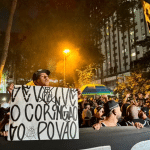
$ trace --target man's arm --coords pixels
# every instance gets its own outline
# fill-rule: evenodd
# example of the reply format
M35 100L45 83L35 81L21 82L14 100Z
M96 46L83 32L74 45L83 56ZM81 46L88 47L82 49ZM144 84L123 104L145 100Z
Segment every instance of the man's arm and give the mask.
M4 118L0 123L0 132L2 129L5 125L5 124L9 122L9 119L10 113L7 113L4 117Z
M124 100L123 99L123 104L125 104L127 100L130 95L131 94L127 94Z
M10 94L10 98L8 103L12 102L11 101L12 92L14 88L14 83L11 83L9 87L8 86L7 90L9 93Z
M94 130L100 130L101 126L101 121L98 121L100 122L93 125Z
M133 123L133 125L134 126L138 129L140 129L144 127L143 124L140 123L140 122L137 122Z

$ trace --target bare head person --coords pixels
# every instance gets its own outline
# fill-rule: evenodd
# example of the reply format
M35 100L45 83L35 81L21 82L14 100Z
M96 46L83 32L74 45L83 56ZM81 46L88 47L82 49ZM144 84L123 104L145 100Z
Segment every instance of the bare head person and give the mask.
M134 105L130 105L127 109L127 116L128 116L130 120L136 119L140 118L138 116L138 107Z

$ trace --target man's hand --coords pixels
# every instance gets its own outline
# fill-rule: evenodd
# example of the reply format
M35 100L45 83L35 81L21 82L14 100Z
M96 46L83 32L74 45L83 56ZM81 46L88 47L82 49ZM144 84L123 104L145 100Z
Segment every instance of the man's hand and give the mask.
M9 123L9 119L10 113L9 111L4 117L4 118L0 123L0 132L2 128L8 123Z
M8 131L1 131L0 134L0 136L4 136L4 137L8 136Z
M149 98L149 94L150 95L148 92L145 96L145 99Z
M127 99L131 94L130 93L126 95Z
M97 123L93 125L94 130L100 130L101 126L101 122Z
M80 99L82 95L82 93L80 89L79 88L77 89L78 95L78 99Z
M138 129L140 129L144 127L143 124L140 123L140 122L136 122L132 124Z
M12 91L14 88L14 84L12 82L9 87L7 89L10 94L11 95L12 95Z

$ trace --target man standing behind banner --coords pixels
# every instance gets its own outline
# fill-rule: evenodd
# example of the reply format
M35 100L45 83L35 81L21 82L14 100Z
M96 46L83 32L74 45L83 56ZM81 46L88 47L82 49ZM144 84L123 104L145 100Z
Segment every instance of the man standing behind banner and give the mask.
M50 71L45 69L43 70L44 69L40 69L34 73L32 77L32 80L34 80L30 82L25 85L34 86L49 86L49 79ZM2 135L6 136L8 135L4 132L5 134L2 133L1 130L5 124L6 123L8 122L9 118L7 114L4 116L4 118L2 122L0 120L0 135ZM7 88L9 89L7 89L10 94L10 98L12 94L12 90L14 89L14 85L13 83ZM10 101L9 102L10 104Z
M49 86L49 79L50 71L45 69L43 70L44 69L40 69L34 73L32 77L32 81L26 84L26 85L33 86ZM13 88L14 90L14 84L13 83L9 86L8 91L10 94L11 96L12 92Z

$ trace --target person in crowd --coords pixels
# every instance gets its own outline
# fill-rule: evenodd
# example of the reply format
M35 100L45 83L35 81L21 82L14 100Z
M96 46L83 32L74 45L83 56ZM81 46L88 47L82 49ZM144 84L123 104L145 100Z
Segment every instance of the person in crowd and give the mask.
M130 94L131 93L127 94L126 94L125 98L123 100L123 104L127 102L129 99L130 96L131 98Z
M32 77L33 82L32 83L31 85L34 86L49 86L49 79L50 71L45 69L40 69L34 73ZM1 131L4 127L6 124L7 122L8 124L8 119L9 113L7 113L4 117L3 121L0 122L0 135L7 135L5 131L3 132ZM14 84L12 83L7 89L10 95L10 97L11 97L13 89L14 89ZM28 83L27 85L29 85Z
M138 99L138 110L142 110L141 109L145 103L145 100L143 99Z
M83 98L82 93L80 89L77 89L78 95L78 117L79 127L81 127L82 121L82 106L81 106Z
M148 118L149 114L149 108L147 107L142 107L138 114L139 118L145 120L146 121L149 126L150 124L150 119Z
M145 98L144 97L144 94L139 92L138 94L138 98L141 99Z
M93 125L93 128L97 130L98 130L102 127L106 127L107 126L109 127L112 126L110 127L114 126L118 126L118 125L117 123L121 116L121 113L120 108L118 103L112 100L107 102L104 104L104 114L106 117L106 119L102 121L101 121L98 123Z
M134 94L133 96L134 100L136 100L137 101L139 97L138 98L138 94Z
M130 101L128 101L124 104L123 104L121 109L122 113L122 117L125 117L126 116L126 112L127 108L130 104Z
M102 95L101 99L105 104L108 100L108 96L106 95Z
M82 102L81 103L81 109L83 112L85 104L89 102L88 101L87 97L84 97Z
M9 116L10 114L8 108L6 109L2 107L0 109L0 136L8 136L8 131L5 131L4 127L7 123L8 125L9 120Z
M138 123L136 122L140 123L140 126L143 127L147 126L148 125L147 122L142 119L140 119L138 113L139 115L138 107L134 105L130 105L127 109L127 115L129 120L127 121L126 122L127 127L128 126L132 126L136 123Z
M93 99L93 106L95 109L98 105L96 99Z
M97 106L96 108L95 106L94 112L94 116L97 112L97 108L98 107L103 108L105 103L101 100L97 101Z
M103 118L104 113L104 109L102 105L98 106L96 109L95 107L95 111L94 115L96 119L96 122L97 124L100 120L104 120L104 116Z
M25 85L38 86L49 86L49 79L50 71L45 69L41 69L37 70L33 75L32 78L33 82L28 83ZM12 92L13 88L14 90L14 84L13 83L7 88L9 89L7 89L11 96Z
M119 105L115 101L111 100L113 101L108 101L108 102L104 104L104 115L106 115L106 119L102 121L101 121L98 123L93 125L93 127L95 130L99 130L102 127L107 127L105 126L111 127L116 126L120 126L120 124L118 124L118 121L121 117L121 113ZM143 128L143 124L142 124L136 120L137 122L134 123L134 122L130 124L136 127L138 129Z
M78 100L81 99L82 95L82 93L80 89L77 89L78 95Z
M83 122L82 126L90 126L90 119L92 118L92 114L90 110L90 105L91 104L87 103L85 104L85 108L82 112L82 116Z
M137 101L138 99L137 94L134 94L134 95L130 93L128 94L127 94L123 101L123 104L128 103L133 104L137 106L138 106L138 102Z
M102 107L105 103L105 102L99 99L97 102L98 105L102 105Z

